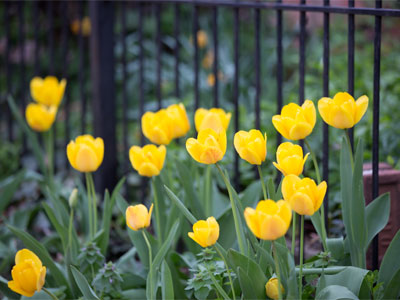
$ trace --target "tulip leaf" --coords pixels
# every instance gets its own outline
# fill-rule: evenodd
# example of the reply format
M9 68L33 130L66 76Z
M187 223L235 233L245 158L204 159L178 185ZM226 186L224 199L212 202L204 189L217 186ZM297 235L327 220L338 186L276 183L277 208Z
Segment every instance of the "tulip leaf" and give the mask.
M93 299L100 300L93 290L90 286L87 280L83 274L78 271L78 269L71 265L70 267L75 280L82 294L85 299Z
M124 296L124 299L137 300L141 300L146 299L146 291L147 290L138 288L139 289L131 289L122 291L122 295Z
M59 222L53 211L53 210L47 203L43 202L42 201L42 205L47 215L57 232L60 237L63 246L64 252L65 255L68 241L68 227L62 226Z
M36 240L28 233L15 227L11 225L7 225L10 231L20 239L28 249L35 253L39 258L42 262L44 266L49 269L52 276L53 276L59 287L64 286L68 287L68 283L64 274L54 262L53 258L50 255L44 246Z
M328 249L331 253L333 258L339 261L343 259L344 259L346 253L345 252L345 248L343 236L339 238L327 238L327 245Z
M257 293L256 290L253 285L254 281L250 279L250 278L244 270L240 266L235 270L237 270L237 274L238 276L239 282L243 296L244 299L265 299L265 292L263 289L263 293Z
M390 197L389 193L384 193L386 194L381 195L371 202L366 208L366 218L367 230L368 236L366 246L370 244L373 238L385 227L388 222L390 214Z
M53 212L59 221L63 226L68 227L69 221L69 215L66 207L67 206L62 203L63 199L61 199L57 193L53 191L47 186L44 189L47 200L48 198L52 204L54 208Z
M171 272L169 267L166 261L164 260L161 267L161 275L162 299L166 300L169 299L174 299L174 293L173 282Z
M197 220L190 212L179 198L165 185L164 186L168 196L172 202L174 202L179 209L185 216L191 224L193 224L197 222Z
M337 300L341 299L352 300L350 299L358 300L358 297L348 289L346 287L338 285L332 285L325 288L318 293L316 297L316 300L327 300L325 299L333 300Z
M384 295L383 299L398 299L400 295L400 283L399 285L400 279L400 268L393 276L389 283L385 286L384 291Z
M26 171L25 169L19 171L15 174L8 177L4 179L0 182L0 215L2 215L3 211L8 205L11 200L12 200L15 193L24 179L25 179Z
M321 215L319 210L318 210L311 216L311 220L314 227L322 243L323 238L322 235L322 230Z
M381 264L378 277L378 282L383 282L385 288L388 286L395 275L400 269L399 251L400 247L400 229L394 237L391 242L387 249L382 261Z

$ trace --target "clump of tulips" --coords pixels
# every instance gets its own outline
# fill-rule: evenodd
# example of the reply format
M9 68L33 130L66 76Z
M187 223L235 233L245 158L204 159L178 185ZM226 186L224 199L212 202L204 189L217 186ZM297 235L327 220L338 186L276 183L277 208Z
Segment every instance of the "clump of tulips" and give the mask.
M141 176L151 178L150 203L128 203L119 192L125 180L119 183L111 194L106 190L103 200L99 202L92 175L102 164L105 146L102 138L84 134L67 144L66 155L73 169L86 175L86 188L82 185L72 191L68 203L63 200L52 177L47 182L49 199L44 205L44 210L60 237L63 267L55 263L46 249L30 235L12 226L8 228L23 241L28 249L21 250L16 254L15 263L8 286L13 292L29 297L44 291L53 299L60 297L94 299L113 298L129 299L136 298L159 299L183 298L266 299L299 299L310 296L320 299L356 299L362 297L382 298L388 296L398 297L400 292L397 281L400 268L395 255L400 238L398 233L384 258L378 276L368 273L366 269L366 251L372 239L386 224L389 212L387 208L388 195L379 196L366 208L362 192L362 164L363 144L361 140L354 155L345 130L341 153L341 189L343 220L347 236L341 239L328 237L325 227L323 202L328 188L327 183L321 180L317 158L308 141L317 123L317 112L313 101L307 100L301 105L291 103L283 107L280 115L273 116L272 123L277 131L287 140L277 147L276 162L267 159L267 134L257 129L241 130L233 135L233 148L228 142L231 114L220 108L198 109L193 116L197 135L186 140L186 159L182 161L174 153L173 140L187 135L191 127L185 107L181 102L155 112L146 112L141 118L141 128L144 135L152 144L141 146L133 145L129 151L129 159L134 170ZM26 121L33 130L41 132L51 130L66 84L65 79L60 82L51 76L43 80L35 77L31 83L31 94L36 103L29 104L26 110ZM368 108L368 96L362 96L356 101L347 93L337 93L332 100L325 97L318 101L318 110L324 122L338 129L350 129L361 120ZM222 163L227 152L234 148L241 159L258 169L259 179L242 193L237 194ZM117 217L124 219L128 236L134 247L114 263L104 261L108 251L113 207L120 209ZM320 239L323 251L304 265L304 218L310 218ZM263 174L263 165L272 163L283 176L280 186L275 187L273 176ZM297 218L300 218L300 254L298 267L294 260ZM316 178L304 177L308 157L312 158ZM318 278L317 283L304 290L304 276ZM44 288L47 269L53 279L49 281L54 290ZM307 151L301 145L295 141L304 141ZM379 217L374 214L373 210L383 212ZM291 235L286 243L286 236L291 227ZM47 174L52 174L50 162ZM140 260L139 268L135 256ZM369 280L370 285L362 283Z

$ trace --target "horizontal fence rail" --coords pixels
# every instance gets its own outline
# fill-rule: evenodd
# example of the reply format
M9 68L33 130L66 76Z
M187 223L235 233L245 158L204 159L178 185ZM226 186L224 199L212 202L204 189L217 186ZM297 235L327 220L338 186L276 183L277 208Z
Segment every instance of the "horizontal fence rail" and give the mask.
M261 106L262 86L276 90L276 108L279 113L284 103L283 87L284 83L284 50L283 45L284 29L284 14L290 11L299 12L298 36L299 46L298 69L299 83L298 98L300 105L306 99L305 88L307 41L306 21L308 13L319 13L323 14L322 67L321 95L330 96L329 90L331 14L347 14L348 29L347 36L347 87L350 94L354 95L355 62L355 17L361 15L374 17L375 26L374 30L373 85L373 107L372 150L373 182L371 193L374 199L378 194L379 182L379 123L382 17L400 17L400 9L382 8L382 1L375 0L375 8L355 7L355 0L348 0L348 6L332 6L333 0L321 0L321 5L308 5L306 0L299 0L297 4L281 2L206 0L150 0L146 1L85 2L79 1L73 3L48 1L20 2L4 1L0 6L4 13L2 22L5 41L5 49L2 58L5 82L1 84L1 137L14 142L20 135L6 105L7 94L15 95L22 113L28 101L29 81L33 76L51 74L68 79L67 91L63 101L62 130L58 124L55 130L63 136L56 141L55 148L65 154L65 145L77 134L92 132L107 139L106 159L99 173L103 187L112 188L118 176L130 172L128 155L130 127L128 123L132 118L128 113L130 106L137 105L138 115L134 117L140 130L140 119L148 104L147 90L155 85L154 110L163 107L163 78L168 75L173 77L173 96L179 99L182 95L182 37L186 28L181 27L184 18L191 18L191 34L193 38L193 54L191 64L193 72L193 111L202 105L200 93L200 46L196 37L201 28L200 9L209 9L208 19L212 26L211 41L213 45L212 73L214 77L212 103L217 108L221 103L221 85L219 66L224 62L219 51L222 46L220 40L221 8L230 10L233 25L232 30L233 39L230 46L233 51L233 74L230 99L233 109L233 130L239 131L241 60L245 55L254 55L254 99L247 100L254 103L255 127L260 128L262 123ZM263 57L260 41L263 37L261 29L262 12L266 10L273 10L275 15L276 53L275 82L263 82L261 72ZM247 10L254 16L254 53L242 53L240 46L240 10ZM170 54L173 58L171 75L165 73L166 63L164 56L162 18L166 6L172 7L173 25L170 31ZM138 63L135 72L135 89L131 88L132 79L128 71L132 57L127 41L130 15L133 11L136 17L135 46ZM329 126L323 123L322 138L322 172L324 180L329 181ZM145 36L144 27L147 16L155 19L154 35L151 41L156 49L154 60L148 59L147 48L150 39ZM24 49L28 33L34 42L33 67L28 69ZM233 163L234 185L240 187L239 157L235 155ZM147 81L145 69L152 63L156 74L155 83ZM373 240L373 269L378 267L378 237ZM91 16L91 36L84 32L83 22L85 16ZM11 50L18 47L20 60L11 62ZM115 46L118 40L121 51L119 59L115 59ZM116 66L121 66L120 82L116 81ZM77 31L71 27L73 19L81 23ZM138 140L141 145L147 142L141 132ZM26 19L28 12L33 22L32 29ZM329 198L324 201L325 211L329 210ZM25 138L22 138L24 154L26 151ZM277 135L277 145L281 143L282 137ZM77 90L70 91L68 87L75 85ZM76 46L76 51L69 50L72 45ZM46 56L47 65L41 64ZM116 134L120 125L121 135ZM117 86L122 94L117 95ZM79 118L72 119L78 112ZM143 191L146 182L142 181ZM350 138L353 142L353 130Z

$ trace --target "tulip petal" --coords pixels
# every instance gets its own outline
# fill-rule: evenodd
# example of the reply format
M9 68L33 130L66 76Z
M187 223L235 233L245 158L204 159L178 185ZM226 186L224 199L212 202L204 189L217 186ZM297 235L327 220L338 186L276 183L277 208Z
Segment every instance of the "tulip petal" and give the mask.
M203 145L199 143L199 141L193 138L189 138L186 142L186 148L188 152L192 157L195 160L200 163L202 163L201 159L200 158L204 150L204 146Z
M46 272L46 267L42 267L40 270L39 277L38 275L37 281L36 288L38 292L40 292L45 282Z
M146 223L146 227L150 226L151 222L152 213L154 204L152 203L149 210L148 215L147 221Z
M42 263L36 254L31 251L27 249L23 249L18 251L15 257L15 264L19 264L27 260L32 260L36 266L36 267L40 268L42 267Z
M367 110L369 100L367 96L364 95L357 99L356 104L356 113L354 119L355 124L359 122Z
M336 105L333 105L330 111L330 120L332 124L332 126L339 129L343 129L350 128L354 126L354 120L353 116L350 111L345 110L341 107Z
M272 122L275 128L281 135L287 139L290 139L289 132L285 126L283 120L282 122L282 118L280 115L276 115L272 117Z
M258 222L258 218L256 210L252 209L254 208L247 207L244 212L244 214L245 220L247 225L255 236L258 238L260 238L261 237L260 232L260 226Z
M301 107L302 107L304 116L308 123L312 128L314 128L316 121L316 111L314 103L310 100L306 100Z
M8 287L13 291L21 295L28 297L32 297L34 295L35 291L27 291L23 289L22 288L21 286L14 281L9 281L8 283Z
M317 187L316 189L317 191L316 201L314 205L314 212L318 210L322 204L327 190L327 183L324 181L322 181Z
M322 97L318 102L318 107L319 113L321 116L324 122L331 126L333 126L330 119L330 109L332 104L332 99L327 97Z
M286 225L281 218L275 215L271 216L267 216L263 221L261 225L260 234L260 238L264 240L275 240L285 234L287 230L287 226Z
M305 122L299 122L292 126L289 132L290 139L293 140L298 140L303 139L308 136L312 132L313 128L311 125Z
M96 171L99 165L98 166L97 156L94 150L83 143L79 148L76 155L76 165L78 170L82 172L92 172Z
M306 194L304 193L296 192L289 200L289 202L293 210L297 212L298 214L303 215L308 215L310 216L314 214L314 206L313 202L310 197Z
M295 175L289 175L285 177L284 178L282 182L282 188L281 188L283 196L286 201L290 201L289 200L295 192L296 190L295 185L302 180L297 176Z

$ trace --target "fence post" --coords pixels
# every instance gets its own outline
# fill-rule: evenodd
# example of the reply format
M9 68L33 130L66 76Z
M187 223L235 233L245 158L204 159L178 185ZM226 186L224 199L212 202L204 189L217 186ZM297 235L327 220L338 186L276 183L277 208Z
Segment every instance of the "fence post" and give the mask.
M114 66L114 3L111 1L89 1L89 10L91 22L90 53L91 78L92 92L92 107L94 119L94 128L95 136L102 137L104 141L105 148L104 159L102 165L96 175L96 184L98 191L103 192L105 188L112 190L116 183L117 179L117 158L116 135L116 114Z

